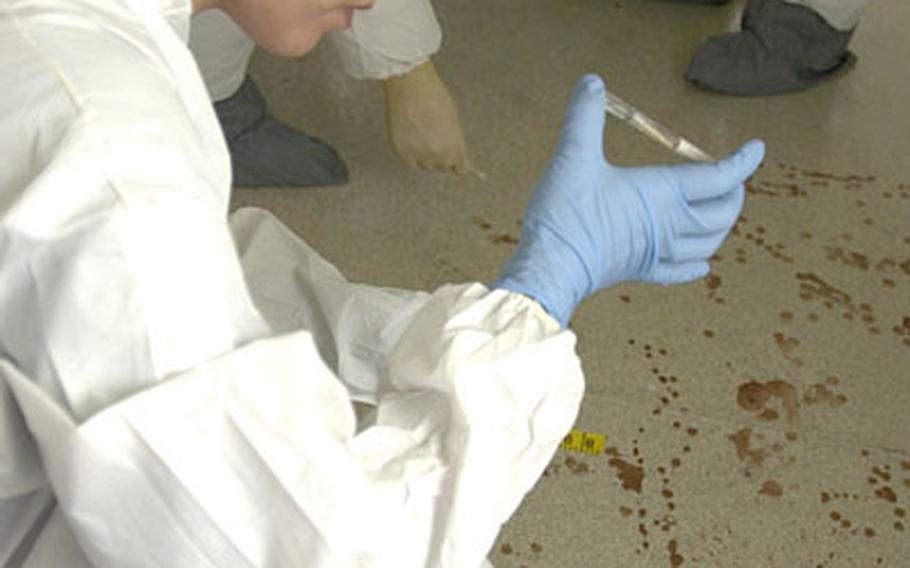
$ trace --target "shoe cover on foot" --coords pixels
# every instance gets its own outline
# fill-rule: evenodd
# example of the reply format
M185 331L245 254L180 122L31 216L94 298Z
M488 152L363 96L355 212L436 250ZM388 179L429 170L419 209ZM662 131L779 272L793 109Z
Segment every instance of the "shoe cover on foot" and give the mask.
M339 185L348 182L347 168L336 151L330 146L321 141L272 118L266 112L266 102L251 79L247 78L235 95L214 105L230 150L234 185L242 187L289 186L305 187Z
M769 95L804 90L849 68L857 59L846 49L854 30L839 31L826 22L818 13L804 6L777 0L750 0L743 17L741 31L711 38L697 50L686 74L687 79L697 85L728 94L743 95Z

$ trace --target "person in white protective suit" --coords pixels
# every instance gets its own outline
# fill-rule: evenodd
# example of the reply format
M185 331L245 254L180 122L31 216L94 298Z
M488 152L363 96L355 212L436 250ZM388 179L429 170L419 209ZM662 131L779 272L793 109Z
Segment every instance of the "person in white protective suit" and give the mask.
M671 284L700 278L741 211L745 180L763 159L763 145L753 141L719 163L621 168L603 158L604 84L592 74L578 81L553 158L530 199L518 247L493 284L448 284L429 294L352 284L272 216L262 210L242 209L228 219L230 172L228 152L201 77L186 44L191 14L216 3L263 46L278 53L305 54L327 30L349 27L353 10L369 8L369 0L8 0L0 4L0 74L6 78L0 105L0 329L0 565L13 568L82 567L477 567L576 419L584 382L568 322L579 302L599 289L626 280ZM375 405L375 417L357 423L351 399Z
M466 173L470 168L468 153L456 103L436 70L432 57L441 48L441 30L429 0L382 0L370 11L356 14L349 29L331 31L327 36L347 73L354 78L381 81L386 101L387 126L392 147L408 166ZM241 187L337 185L348 182L348 170L337 151L326 143L274 118L267 113L265 99L246 72L255 46L253 40L222 10L207 10L195 16L191 21L190 45L213 101L231 153L234 184Z
M848 48L863 11L871 0L747 0L739 30L710 38L697 49L686 72L687 79L696 85L721 93L745 96L773 95L805 90L843 73L855 64L857 58ZM723 5L730 0L668 0L679 3Z

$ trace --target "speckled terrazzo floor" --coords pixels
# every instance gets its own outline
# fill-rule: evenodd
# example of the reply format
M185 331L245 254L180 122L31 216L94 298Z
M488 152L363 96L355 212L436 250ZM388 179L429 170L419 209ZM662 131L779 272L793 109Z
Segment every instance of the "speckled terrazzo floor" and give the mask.
M605 292L585 304L574 321L589 388L576 428L606 436L606 452L596 456L560 451L533 492L503 531L491 555L497 567L736 566L906 566L910 557L910 219L910 75L907 70L909 3L877 2L867 11L853 42L860 64L848 74L805 94L757 99L727 98L695 90L680 77L695 46L704 38L735 26L740 3L717 9L636 0L436 2L446 39L436 64L458 100L475 165L490 176L485 180L408 171L398 163L386 141L382 94L377 86L345 78L327 48L297 62L256 55L252 70L278 115L331 142L342 152L352 171L351 184L341 188L237 190L234 203L269 207L353 280L410 288L431 288L448 281L491 280L511 249L525 202L552 149L571 87L584 71L601 73L611 89L716 154L722 154L752 136L766 140L767 161L751 182L742 219L716 259L711 277L702 282L669 289L630 284ZM607 127L606 153L617 164L638 164L672 160L661 148L615 122Z

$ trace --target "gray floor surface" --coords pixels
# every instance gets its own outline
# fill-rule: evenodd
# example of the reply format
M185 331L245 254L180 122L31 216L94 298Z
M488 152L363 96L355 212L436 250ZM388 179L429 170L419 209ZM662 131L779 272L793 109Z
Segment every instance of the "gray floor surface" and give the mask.
M635 566L809 567L910 566L910 319L910 77L908 72L910 3L879 0L866 12L852 44L860 62L852 71L807 93L756 99L724 97L696 90L681 77L695 47L708 36L736 28L741 2L718 8L635 0L448 0L435 3L446 36L436 64L459 104L474 165L488 174L487 180L408 170L398 161L387 141L383 97L378 85L346 78L331 51L323 46L303 60L281 60L257 52L251 70L279 117L336 145L351 168L351 183L337 188L236 190L233 205L259 205L273 211L353 280L396 287L429 289L450 281L491 281L514 245L524 205L553 148L571 88L581 73L599 72L614 91L718 156L755 136L767 141L767 161L750 182L742 220L720 251L707 280L672 288L625 284L586 301L573 322L589 386L577 429L606 436L606 450L597 456L559 450L547 472L500 535L491 557L499 568ZM611 162L626 165L675 161L666 151L623 125L610 122L604 148Z

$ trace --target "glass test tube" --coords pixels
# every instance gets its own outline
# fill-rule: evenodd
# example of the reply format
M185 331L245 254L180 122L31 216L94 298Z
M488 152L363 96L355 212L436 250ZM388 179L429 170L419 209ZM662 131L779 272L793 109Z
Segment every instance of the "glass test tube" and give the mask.
M620 119L649 137L665 146L681 156L694 161L715 161L712 157L684 138L680 137L642 113L637 109L611 92L606 91L606 111L615 117Z

